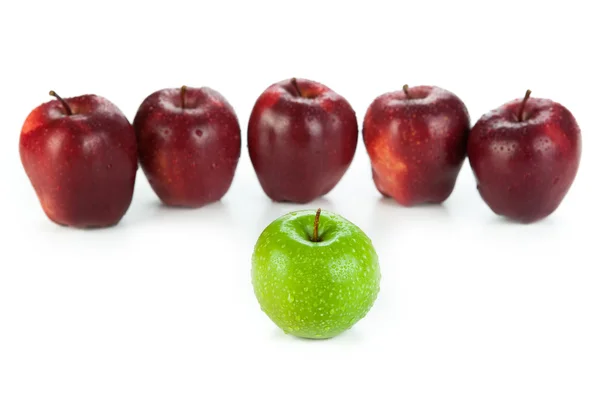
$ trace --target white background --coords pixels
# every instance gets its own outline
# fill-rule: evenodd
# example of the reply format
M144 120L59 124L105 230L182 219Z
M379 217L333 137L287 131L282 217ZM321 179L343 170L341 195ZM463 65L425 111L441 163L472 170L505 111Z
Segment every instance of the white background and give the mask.
M222 398L303 399L600 399L600 265L598 253L598 176L600 155L598 25L591 1L445 1L377 2L275 1L111 2L57 1L4 1L0 7L0 360L0 400L27 399L218 399ZM482 114L533 89L533 96L552 98L568 107L580 122L583 138L583 155L579 175L560 209L545 221L526 226L510 223L494 215L479 197L467 162L453 194L444 205L406 209L380 198L373 184L362 138L350 170L331 194L310 205L338 212L361 227L373 240L380 257L383 278L380 296L370 314L350 331L329 341L305 341L282 334L260 310L250 284L250 258L255 240L269 221L299 206L274 204L263 194L249 162L245 138L248 117L255 99L270 83L295 76L321 81L350 100L361 123L368 104L378 95L404 85L435 84L457 93L468 106L473 122ZM132 119L140 102L154 90L185 85L211 87L221 92L236 109L243 131L243 154L231 189L222 202L194 211L161 207L140 170L132 206L120 225L112 229L85 231L62 228L47 221L19 161L18 139L22 123L31 109L47 100L50 88L67 97L88 93L106 96Z

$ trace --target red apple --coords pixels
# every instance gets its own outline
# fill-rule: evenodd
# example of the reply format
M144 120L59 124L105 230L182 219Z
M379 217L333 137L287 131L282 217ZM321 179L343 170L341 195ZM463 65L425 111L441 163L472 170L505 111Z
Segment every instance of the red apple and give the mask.
M234 109L221 94L209 88L188 88L184 86L180 89L166 89L155 92L146 98L141 105L134 120L134 127L137 135L140 163L151 186L163 203L170 206L198 207L220 200L228 190L232 182L240 155L241 147L240 127Z
M406 84L401 91L390 92L377 97L369 107L364 120L363 136L366 147L371 160L373 179L378 190L385 196L392 197L405 207L424 203L440 203L446 200L453 190L457 177L465 158L467 141L470 125L469 114L463 102L454 94L438 87L422 86L409 88Z
M275 201L286 201L300 203L306 203L326 194L335 187L346 171L352 161L356 148L358 136L358 127L355 113L348 102L341 96L322 84L308 80L294 78L274 84L265 90L258 99L252 111L248 127L248 146L251 160L261 185L266 194Z
M473 128L468 143L468 156L477 181L477 188L482 198L495 213L525 223L533 222L549 215L556 210L572 184L577 172L581 154L581 143L580 130L574 116L563 106L550 100L529 97L531 91L527 91L525 98L512 101L482 116Z
M77 227L102 227L116 224L123 216L131 203L137 168L136 140L133 128L121 111L109 101L99 96L89 95L64 99L50 91L57 99L41 105L32 111L27 118L21 131L19 148L22 163L38 197L44 211L51 220L59 224Z

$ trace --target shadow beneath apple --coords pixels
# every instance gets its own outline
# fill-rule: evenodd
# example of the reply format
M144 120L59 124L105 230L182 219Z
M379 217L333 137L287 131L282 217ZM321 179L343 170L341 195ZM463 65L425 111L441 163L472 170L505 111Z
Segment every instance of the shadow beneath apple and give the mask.
M126 214L122 221L117 227L132 227L140 225L160 223L167 225L175 224L184 225L196 224L200 223L207 224L213 224L228 225L233 223L233 219L231 215L231 211L228 205L221 201L214 202L198 208L176 207L166 205L157 199L153 199L136 205L136 209L132 210Z
M113 228L119 224L106 227L79 228L61 224L54 221L49 218L45 215L43 215L43 218L40 218L37 225L38 225L37 231L51 234L56 235L67 234L71 232L101 231L108 230Z
M40 219L39 229L40 231L49 232L53 234L69 233L74 232L86 232L90 233L92 232L99 233L107 231L109 232L117 229L121 229L124 224L124 220L126 216L116 223L110 225L102 226L94 226L78 227L62 224L55 221L45 216L41 221Z
M389 238L392 233L399 229L404 229L409 224L413 226L417 224L422 227L431 224L438 224L451 218L448 208L443 204L425 204L408 207L400 205L392 198L381 197L378 201L374 202L367 225L364 228L365 232L374 239L380 239Z
M559 235L564 234L564 225L552 220L552 215L546 218L535 222L527 223L523 223L503 216L493 215L486 222L482 227L482 229L489 229L494 231L498 234L517 235L525 235L529 237L534 237L541 240Z
M377 203L385 207L390 207L399 208L405 210L425 210L429 209L438 210L442 210L442 212L447 212L447 210L444 203L438 204L440 203L426 203L410 206L404 206L400 204L390 197L381 196L377 202Z
M232 223L230 210L226 203L219 201L195 208L169 206L162 203L158 204L158 211L155 215L159 218L179 218L187 220L190 218L202 218L203 221L227 224Z
M328 343L335 342L336 344L347 343L360 343L363 339L359 332L360 330L352 328L336 336L329 338L318 339L298 337L291 334L287 334L282 330L276 327L275 327L272 332L271 336L273 340L291 342L301 342L308 343L312 345L322 343Z
M536 228L540 226L551 227L555 224L550 216L540 220L532 222L526 223L521 222L510 218L498 215L492 215L494 216L487 221L487 225L502 226L514 226L523 227Z
M562 243L576 232L573 230L574 226L569 226L569 222L562 220L558 217L554 219L552 215L544 219L530 223L523 223L498 215L490 214L488 218L479 225L480 232L487 237L493 236L507 243L513 243L515 250L520 248L527 249L532 253L537 251L533 249L542 249L552 243Z

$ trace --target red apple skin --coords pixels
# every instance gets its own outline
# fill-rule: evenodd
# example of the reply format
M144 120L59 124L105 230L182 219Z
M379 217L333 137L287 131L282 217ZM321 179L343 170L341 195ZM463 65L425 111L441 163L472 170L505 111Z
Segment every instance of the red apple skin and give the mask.
M355 112L345 99L324 85L305 79L296 79L297 89L290 79L272 85L261 94L253 108L248 127L248 145L251 161L263 190L272 200L281 202L307 203L330 192L340 180L350 165L355 153L358 137L358 126Z
M546 217L556 210L568 191L577 173L581 155L581 138L579 126L570 111L560 104L546 99L530 98L525 104L522 121L517 117L523 100L514 100L482 116L473 128L468 143L468 157L477 182L478 190L482 198L495 213L523 223L530 223Z
M151 186L162 202L166 205L195 208L220 200L230 188L241 152L241 136L239 123L233 108L221 94L207 87L197 88L188 87L184 89L166 89L155 92L146 98L141 105L134 120L134 127L137 135L140 163ZM182 90L184 90L184 103L182 103Z
M92 95L64 99L74 114L69 115L61 102L54 100L36 107L28 116L21 131L19 147L22 164L34 188L43 209L48 217L58 224L81 228L110 226L117 224L126 212L132 199L137 168L137 156L135 134L133 128L121 111L113 104L104 98Z
M454 94L441 88L429 86L408 87L408 95L404 90L387 93L375 99L368 109L363 123L363 138L371 161L373 178L376 187L384 196L393 198L402 206L412 206L427 203L441 203L449 197L453 190L459 172L466 156L466 148L470 125L469 114L463 102Z

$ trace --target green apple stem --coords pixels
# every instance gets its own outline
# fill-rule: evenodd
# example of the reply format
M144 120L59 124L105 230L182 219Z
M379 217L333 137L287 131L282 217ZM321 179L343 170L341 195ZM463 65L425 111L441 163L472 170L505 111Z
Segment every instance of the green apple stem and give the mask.
M180 94L181 106L182 109L185 109L185 93L186 95L187 86L183 85L180 90Z
M320 215L321 213L321 209L319 208L316 212L314 223L313 232L312 242L319 242L319 236L318 232Z
M71 109L65 100L56 93L55 91L51 90L49 93L49 95L54 97L61 103L65 110L67 115L70 116L73 114Z
M531 94L531 90L528 89L521 104L518 115L518 121L521 122L523 121L525 105Z
M298 95L298 96L303 97L305 97L304 96L298 85L297 80L295 77L291 79L291 81L292 85L296 91Z
M407 98L410 99L412 98L408 90L409 90L409 88L408 84L404 84L403 86L403 90Z

